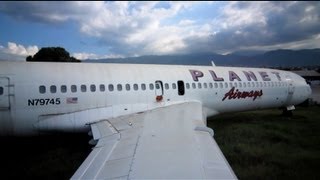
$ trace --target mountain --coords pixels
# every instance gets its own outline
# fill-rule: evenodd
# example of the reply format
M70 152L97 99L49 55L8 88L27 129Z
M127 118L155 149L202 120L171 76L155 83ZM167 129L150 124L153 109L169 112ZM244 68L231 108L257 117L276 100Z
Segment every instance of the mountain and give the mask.
M196 53L198 54L194 54L172 55L153 55L136 57L120 58L113 58L94 60L87 60L83 62L89 62L110 63L124 63L145 64L171 64L192 65L211 65L211 61L213 61L217 64L221 65L225 65L229 64L233 61L238 61L236 60L242 59L242 57L237 55L223 55L212 53ZM225 62L230 62L228 63Z
M260 51L260 53L257 52L253 54L251 53L238 53L238 52L225 55L222 55L214 53L199 53L193 54L171 55L153 55L136 57L120 58L113 58L94 60L86 60L82 62L109 63L122 63L145 64L168 64L191 65L211 65L211 61L214 61L215 64L219 66L232 66L255 67L290 67L313 66L320 66L320 49L305 49L303 50L279 50L269 51L264 53Z
M257 50L238 50L240 51L235 51L231 53L234 55L246 56L248 57L260 55L266 52L267 51Z
M272 65L273 66L285 66L289 67L306 66L313 66L320 65L320 49L306 49L302 50L277 50L264 53L264 54L253 57L252 61L256 61L256 64L262 64L268 66Z

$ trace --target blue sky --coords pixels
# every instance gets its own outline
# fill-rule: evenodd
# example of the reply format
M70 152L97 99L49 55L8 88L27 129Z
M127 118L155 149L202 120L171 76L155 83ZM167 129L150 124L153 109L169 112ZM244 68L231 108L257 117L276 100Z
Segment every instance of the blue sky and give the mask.
M73 56L80 59L93 59L113 57L122 57L148 55L179 54L207 52L212 52L224 54L236 51L253 50L266 51L276 49L303 49L320 48L320 2L314 2L187 2L87 2L83 1L79 2L72 1L66 2L0 2L0 22L1 26L0 37L0 59L23 60L29 55L33 55L42 47L54 47L59 46L63 47Z

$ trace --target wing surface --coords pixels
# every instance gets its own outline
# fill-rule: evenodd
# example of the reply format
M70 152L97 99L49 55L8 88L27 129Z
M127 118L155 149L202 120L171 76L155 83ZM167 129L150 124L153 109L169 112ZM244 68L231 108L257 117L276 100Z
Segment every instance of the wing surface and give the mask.
M212 137L213 131L205 126L202 116L202 107L200 103L196 102L186 102L144 112L139 114L129 115L113 119L105 120L92 124L91 127L94 139L98 141L93 150L86 159L73 176L72 179L112 179L116 178L127 179L231 179L236 179L236 177L215 141Z

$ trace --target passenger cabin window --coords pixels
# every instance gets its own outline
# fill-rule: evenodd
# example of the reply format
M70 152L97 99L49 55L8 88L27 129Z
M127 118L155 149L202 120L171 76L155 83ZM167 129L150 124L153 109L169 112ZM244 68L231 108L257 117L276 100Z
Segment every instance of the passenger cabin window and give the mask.
M104 92L105 90L105 85L101 84L100 83L100 87L99 85L100 92Z
M39 91L42 95L43 94L46 92L46 87L42 85L43 86L39 86Z
M188 83L186 83L186 89L190 89L190 84Z
M133 87L133 88L136 92L138 89L138 84L134 84Z
M149 89L152 90L154 90L154 85L150 83L149 85Z
M146 90L146 84L141 84L141 88L142 90Z
M56 90L56 86L52 85L51 87L50 85L50 92L52 93L56 93L57 89Z
M62 85L60 88L60 90L62 93L66 93L67 91L67 86L66 85Z
M81 92L86 92L87 90L86 85L81 85Z
M213 88L213 84L211 83L209 83L209 88Z
M177 82L178 86L178 94L180 95L184 95L185 94L184 83L183 81L179 81Z
M74 92L72 93L77 92L77 86L75 85L71 85L71 92Z
M125 86L127 91L131 90L130 89L130 85L129 84L125 84L127 85Z
M111 84L110 85L109 83L108 88L111 93L114 89L114 86Z
M117 85L117 90L120 91L122 91L122 85L120 84Z
M90 90L91 92L95 92L96 90L96 86L92 84L91 86L90 84Z
M155 84L156 88L156 89L160 89L160 84L158 83Z
M165 88L166 90L169 89L169 84L167 83L165 83Z
M176 89L176 84L174 83L172 83L172 88L175 89Z
M218 88L218 83L214 83L214 87L217 88Z
M4 91L3 87L0 87L0 95L3 95Z
M198 86L198 88L201 89L202 87L201 83L199 81Z
M192 88L195 89L196 88L196 84L194 83L192 83Z
M207 83L205 83L203 84L204 88L207 88Z

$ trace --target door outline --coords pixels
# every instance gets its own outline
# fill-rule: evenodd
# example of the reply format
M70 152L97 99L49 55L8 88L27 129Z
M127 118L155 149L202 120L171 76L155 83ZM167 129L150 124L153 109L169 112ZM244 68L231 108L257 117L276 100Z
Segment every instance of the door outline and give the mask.
M162 81L158 80L156 81L155 82L155 95L158 96L163 96L164 92L163 89L163 85Z
M178 83L177 84L178 88L177 87L178 91L178 95L180 96L183 96L185 93L185 88L184 81L180 80L176 82Z
M2 94L0 96L0 109L9 109L10 107L10 99L9 95L10 91L9 90L9 86L10 82L8 77L0 77L0 86L2 89Z
M291 103L291 99L292 100L295 89L295 85L294 87L293 82L291 76L287 75L286 78L286 79L288 83L288 90L286 103L288 104Z

